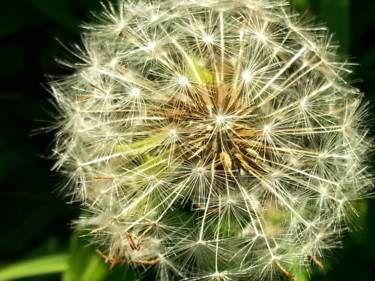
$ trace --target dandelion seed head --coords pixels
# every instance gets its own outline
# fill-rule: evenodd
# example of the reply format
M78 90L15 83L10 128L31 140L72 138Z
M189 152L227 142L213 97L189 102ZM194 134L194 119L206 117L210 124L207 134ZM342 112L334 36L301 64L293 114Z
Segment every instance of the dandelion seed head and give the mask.
M194 174L201 175L205 175L203 174L207 173L208 170L204 167L197 167L193 169L192 168L192 173Z
M178 84L183 85L187 85L189 82L188 78L185 76L180 76L177 81L178 81Z
M105 5L95 24L87 24L83 36L83 47L74 46L77 63L66 63L76 70L73 75L51 83L51 88L60 112L54 154L57 159L55 167L67 174L73 187L68 191L74 200L81 202L87 214L78 220L78 225L90 231L89 235L103 257L114 266L118 263L128 263L137 268L154 267L158 280L276 280L282 275L291 276L296 267L308 272L310 263L318 262L333 248L338 246L343 232L350 228L350 221L356 213L353 201L368 196L368 187L372 185L372 177L366 164L372 145L367 135L366 122L367 110L362 93L347 82L351 65L336 54L336 47L324 28L303 23L299 16L290 13L286 2L273 0L133 1L119 0L117 5Z
M215 122L218 124L224 124L227 118L228 120L228 117L226 116L221 115L217 115L215 118Z
M207 35L203 37L203 42L210 44L212 44L214 41L214 37L211 35Z
M267 124L263 126L263 130L265 134L273 132L272 131L272 125Z
M157 46L157 42L156 42L152 41L154 42L150 42L143 48L148 51L152 51L155 50L156 46Z
M252 74L250 70L246 70L242 73L242 77L246 83L250 82L252 78Z
M138 88L132 88L130 91L129 95L132 97L139 97L141 93L141 90Z

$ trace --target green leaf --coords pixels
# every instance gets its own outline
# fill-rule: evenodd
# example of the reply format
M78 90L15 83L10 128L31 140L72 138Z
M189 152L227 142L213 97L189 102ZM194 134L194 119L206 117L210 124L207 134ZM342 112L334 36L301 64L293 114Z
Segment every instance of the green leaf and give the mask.
M343 53L348 54L350 50L350 0L320 0L320 12L324 20L327 24L330 31L336 34L336 38L340 44L340 51Z
M15 279L22 278L39 275L55 273L60 273L66 270L67 266L68 255L66 253L62 253L24 261L11 265L0 270L0 281L14 280Z
M79 238L79 233L74 233L71 238L68 265L68 267L63 276L63 281L101 281L105 279L108 273L108 265L105 264L103 260L95 251L92 247L87 247L82 239Z

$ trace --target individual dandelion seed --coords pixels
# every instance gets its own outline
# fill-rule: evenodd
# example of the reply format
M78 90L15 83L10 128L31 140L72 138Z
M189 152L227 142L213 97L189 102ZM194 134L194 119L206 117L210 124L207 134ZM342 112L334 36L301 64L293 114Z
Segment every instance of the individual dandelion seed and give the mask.
M158 280L272 280L282 277L297 280L294 274L297 270L308 271L311 262L321 266L327 251L340 245L340 235L350 227L350 218L356 213L354 201L367 196L371 178L366 162L370 151L370 141L366 136L366 105L362 101L363 94L347 82L350 64L340 59L324 28L320 26L306 26L297 15L290 13L286 2L269 0L137 1L118 1L116 5L108 3L94 24L87 24L83 36L83 46L73 51L79 62L70 64L75 73L50 85L60 111L57 138L54 153L57 159L56 167L66 173L73 184L71 193L87 212L79 220L78 227L86 229L100 256L113 267L120 263L128 263L140 268L150 268L155 271Z

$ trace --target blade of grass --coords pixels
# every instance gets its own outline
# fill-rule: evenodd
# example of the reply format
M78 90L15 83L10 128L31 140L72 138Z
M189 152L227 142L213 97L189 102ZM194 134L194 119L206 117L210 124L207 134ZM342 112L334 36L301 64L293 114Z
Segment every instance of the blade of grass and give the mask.
M39 275L57 273L61 273L67 269L68 253L61 253L38 258L23 261L0 269L0 281L6 281L21 278Z

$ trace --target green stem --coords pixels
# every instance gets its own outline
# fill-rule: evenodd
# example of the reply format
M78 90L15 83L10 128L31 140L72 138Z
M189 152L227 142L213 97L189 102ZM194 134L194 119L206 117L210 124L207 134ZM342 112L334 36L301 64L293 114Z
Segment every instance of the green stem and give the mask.
M34 276L39 275L49 274L56 273L60 273L64 272L67 268L68 264L68 253L59 253L61 254L56 254L24 261L11 265L0 269L0 281L5 281Z

